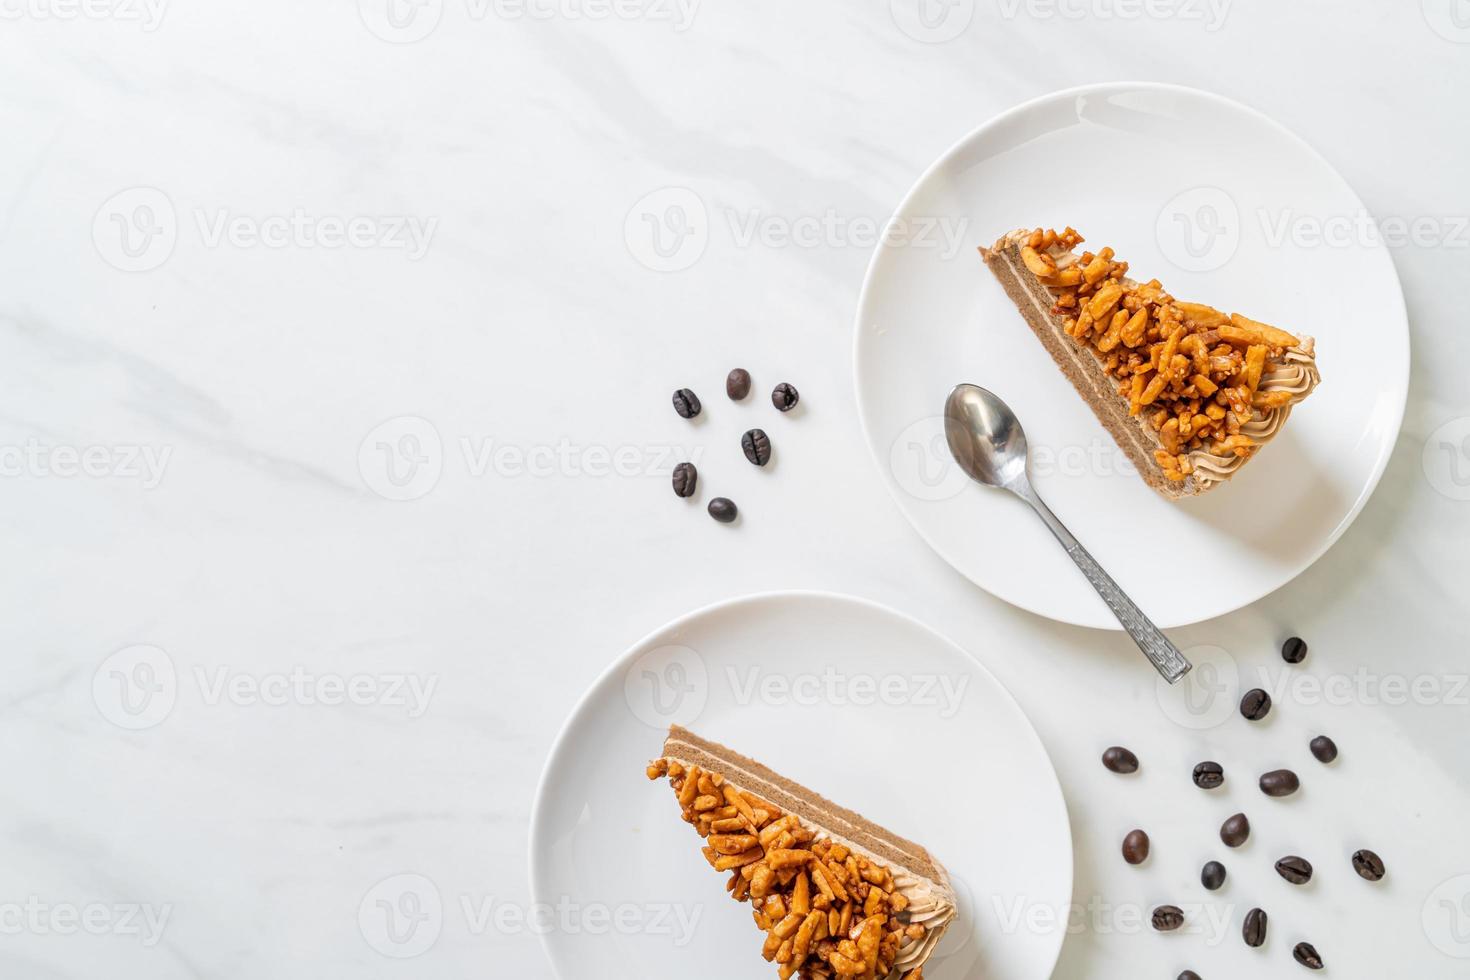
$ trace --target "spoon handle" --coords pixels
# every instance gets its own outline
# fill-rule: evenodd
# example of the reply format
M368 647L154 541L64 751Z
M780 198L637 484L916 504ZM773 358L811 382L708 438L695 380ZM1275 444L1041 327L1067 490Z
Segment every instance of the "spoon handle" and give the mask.
M1018 494L1034 508L1126 630L1162 676L1172 685L1191 669L1192 665L1177 648L1135 604L1052 512L1028 484Z

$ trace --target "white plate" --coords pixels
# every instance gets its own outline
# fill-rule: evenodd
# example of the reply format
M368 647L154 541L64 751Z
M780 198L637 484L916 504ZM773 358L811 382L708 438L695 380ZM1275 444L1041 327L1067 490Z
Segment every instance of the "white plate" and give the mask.
M1116 629L1118 624L1042 525L1018 499L970 484L947 456L940 417L945 396L957 382L975 382L998 393L1018 413L1033 448L1033 482L1055 512L1155 621L1166 627L1196 622L1238 609L1284 585L1319 558L1352 522L1378 482L1400 428L1407 392L1409 348L1405 310L1397 274L1358 197L1329 164L1291 133L1252 109L1204 92L1155 84L1117 83L1056 93L1011 110L965 137L924 174L902 204L868 271L856 321L855 372L860 415L871 450L902 511L935 550L977 585L1015 605L1066 623ZM1090 237L1092 247L1112 245L1140 279L1158 277L1175 296L1220 306L1315 337L1324 383L1294 413L1285 430L1229 483L1200 498L1170 503L1145 485L1033 335L974 250L1016 227L1071 225Z
M951 643L914 620L863 600L817 593L778 593L733 600L693 613L646 638L611 666L572 712L549 757L531 819L531 881L535 902L573 910L542 934L561 980L638 980L696 975L712 980L775 976L775 968L760 961L760 938L747 909L730 900L699 852L699 837L681 820L667 783L649 783L642 770L659 753L667 726L676 722L776 767L779 771L929 848L955 880L964 922L950 930L924 974L932 980L1045 980L1055 964L1065 930L1026 928L1026 909L1066 910L1072 883L1072 848L1065 803L1047 753L1017 703L991 674ZM613 925L593 930L582 925L605 914Z

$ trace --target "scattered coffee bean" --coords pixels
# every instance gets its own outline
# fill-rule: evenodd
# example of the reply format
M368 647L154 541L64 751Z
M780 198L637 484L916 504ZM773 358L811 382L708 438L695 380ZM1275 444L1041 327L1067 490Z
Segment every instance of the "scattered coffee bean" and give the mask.
M1183 911L1178 907L1170 905L1162 905L1153 910L1151 921L1153 928L1158 931L1172 931L1178 929L1184 924L1185 918Z
M1217 890L1224 884L1227 874L1225 867L1219 861L1209 861L1203 867L1201 873L1201 882L1205 888L1212 891Z
M682 418L688 419L698 416L702 409L701 402L692 390L683 388L674 392L672 400L675 411Z
M1244 695L1240 703L1240 712L1247 720L1258 721L1266 717L1272 706L1272 700L1270 696L1265 690L1257 688L1249 691Z
M1178 976L1177 980L1201 980L1200 976L1192 970L1184 970Z
M691 497L695 492L697 483L697 468L690 462L681 462L675 466L672 475L672 485L676 496L683 498Z
M1122 846L1122 853L1126 862L1131 865L1139 865L1147 859L1150 849L1150 843L1148 835L1142 829L1135 829L1125 836Z
M759 466L765 466L771 456L771 445L767 434L760 428L750 430L743 434L741 441L743 451L747 459L753 464Z
M1385 874L1385 866L1383 861L1374 851L1362 849L1355 852L1352 856L1352 864L1354 869L1360 877L1373 882L1381 880Z
M1264 910L1257 908L1253 908L1247 912L1243 921L1242 936L1246 945L1252 947L1259 947L1264 944L1266 938L1268 925L1268 917Z
M796 406L799 400L799 394L796 388L789 383L781 382L774 387L771 398L773 404L780 412L787 412Z
M1128 749L1118 746L1107 748L1102 755L1102 764L1109 770L1115 773L1128 774L1136 772L1140 766L1135 754Z
M1297 962L1306 967L1313 970L1323 970L1324 962L1316 950L1310 943L1303 942L1296 944L1293 950L1293 955Z
M738 515L738 510L733 501L723 497L715 497L709 503L707 509L711 517L722 523L732 523Z
M1299 664L1306 658L1308 647L1304 640L1298 637L1291 637L1284 642L1281 650L1281 654L1286 663Z
M1290 883L1300 885L1309 882L1314 872L1311 863L1303 858L1292 855L1278 860L1275 864L1275 869L1280 876Z
M1226 819L1220 830L1220 836L1223 843L1232 848L1238 847L1245 843L1250 835L1250 822L1244 813L1237 813Z
M1192 777L1195 785L1203 789L1215 789L1222 785L1224 781L1223 767L1218 763L1211 761L1205 761L1195 766Z
M1259 784L1261 791L1270 797L1285 797L1293 794L1298 790L1300 785L1299 780L1295 773L1286 769L1281 769L1265 773L1260 777Z
M1338 757L1338 749L1335 743L1330 737L1324 735L1313 738L1310 744L1310 750L1317 760L1325 764L1333 762Z
M745 369L737 368L729 372L726 381L726 388L727 396L732 400L739 401L747 397L751 388L751 376Z

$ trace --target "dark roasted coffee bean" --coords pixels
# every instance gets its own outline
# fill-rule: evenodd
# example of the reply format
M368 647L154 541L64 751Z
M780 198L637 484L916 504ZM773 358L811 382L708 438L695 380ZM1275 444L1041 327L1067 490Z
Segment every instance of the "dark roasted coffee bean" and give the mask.
M1178 975L1177 980L1201 980L1200 976L1192 970L1184 970Z
M1170 905L1163 905L1152 910L1151 923L1154 929L1158 931L1172 931L1181 927L1184 923L1185 919L1183 911L1178 907Z
M776 385L771 396L773 405L779 410L783 412L789 411L796 406L799 400L799 394L796 388L789 383L783 382Z
M1306 859L1292 855L1278 860L1275 864L1275 869L1281 877L1291 883L1299 885L1309 882L1313 873L1312 865Z
M1201 873L1201 882L1205 888L1212 891L1217 890L1224 884L1227 874L1225 867L1219 861L1209 861L1203 867Z
M1244 813L1237 813L1226 819L1220 830L1220 836L1223 843L1232 848L1241 846L1250 836L1250 822Z
M1291 637L1283 643L1281 654L1286 663L1299 664L1306 658L1308 647L1304 640L1298 637Z
M1266 717L1272 706L1272 701L1269 694L1265 690L1257 688L1249 691L1244 695L1240 703L1240 712L1247 720L1258 721Z
M721 497L715 497L708 503L707 510L711 517L722 523L732 523L738 515L738 510L735 504L727 498Z
M680 417L688 419L698 416L703 409L699 399L692 390L685 388L675 391L672 397L674 409Z
M745 369L737 368L729 372L726 381L726 391L729 398L736 401L742 400L748 395L751 388L751 376Z
M1269 771L1260 777L1259 784L1261 791L1270 797L1285 797L1293 794L1298 790L1300 785L1299 780L1295 773L1286 769Z
M1224 781L1223 767L1218 763L1211 761L1206 761L1195 766L1192 777L1195 785L1203 789L1215 789L1222 785Z
M1303 942L1297 944L1293 949L1293 955L1297 962L1306 967L1313 970L1323 970L1324 962L1316 950L1310 943Z
M1352 864L1354 869L1360 877L1373 882L1379 881L1384 877L1386 869L1383 861L1374 851L1362 849L1355 852L1352 856Z
M1310 744L1310 749L1315 758L1324 764L1333 762L1338 757L1338 749L1335 743L1330 737L1324 735L1313 738Z
M1114 746L1105 750L1102 756L1102 764L1112 772L1123 774L1130 774L1136 772L1140 766L1135 754L1128 749L1118 746Z
M757 466L765 466L771 456L771 445L767 434L761 429L756 428L745 432L741 439L742 449L748 461Z
M1268 925L1268 916L1261 908L1253 908L1247 912L1243 921L1242 936L1246 945L1252 947L1260 947L1265 942Z
M1126 835L1122 844L1122 853L1126 862L1131 865L1138 865L1147 859L1150 849L1150 843L1148 835L1142 829L1135 829Z
M690 462L681 462L675 466L672 475L672 484L674 492L678 497L685 498L692 496L695 492L697 481L697 468Z

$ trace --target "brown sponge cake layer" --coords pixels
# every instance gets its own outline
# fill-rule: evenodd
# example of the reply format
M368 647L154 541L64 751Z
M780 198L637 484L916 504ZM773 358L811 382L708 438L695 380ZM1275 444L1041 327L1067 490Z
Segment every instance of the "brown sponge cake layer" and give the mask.
M672 726L662 749L665 758L720 774L739 788L769 801L815 829L823 829L856 845L881 860L926 880L944 892L949 891L947 874L923 847L896 834L780 775L758 762L679 726Z

